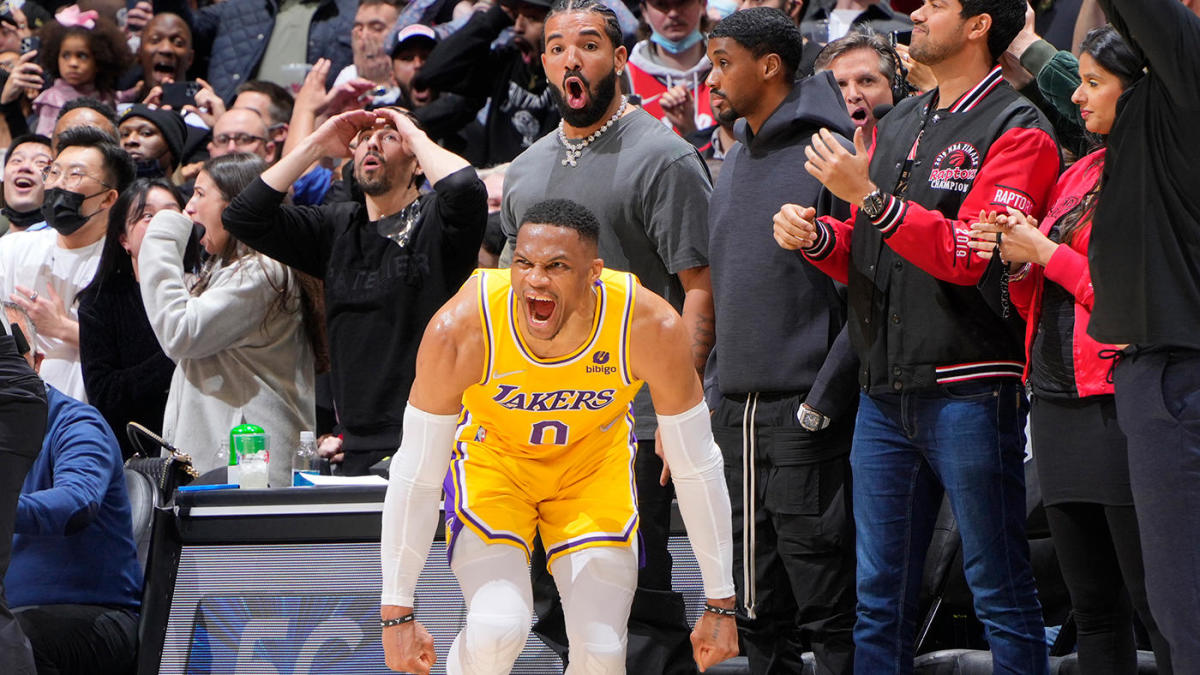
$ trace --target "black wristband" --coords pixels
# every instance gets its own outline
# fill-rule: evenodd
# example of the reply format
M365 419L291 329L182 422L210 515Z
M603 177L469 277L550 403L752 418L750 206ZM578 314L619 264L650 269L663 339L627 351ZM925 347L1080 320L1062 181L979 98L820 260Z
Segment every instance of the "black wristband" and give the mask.
M727 609L707 603L704 606L704 611L722 616L736 617L737 613L736 609L732 608Z
M410 622L415 621L415 612L403 616L391 619L380 619L380 625L381 629L405 624Z

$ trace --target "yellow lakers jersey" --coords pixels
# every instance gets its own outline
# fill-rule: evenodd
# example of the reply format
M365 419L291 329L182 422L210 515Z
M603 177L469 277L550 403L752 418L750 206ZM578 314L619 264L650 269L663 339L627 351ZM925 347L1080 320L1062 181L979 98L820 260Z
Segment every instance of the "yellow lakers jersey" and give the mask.
M551 359L538 358L523 340L517 324L518 299L513 292L509 270L477 270L474 275L478 282L478 309L486 338L484 379L463 392L464 413L458 439L482 443L516 456L551 459L568 450L576 451L591 448L627 447L633 441L631 402L643 382L633 378L629 366L628 347L637 283L632 274L605 269L594 287L597 301L590 335L578 349L567 355Z

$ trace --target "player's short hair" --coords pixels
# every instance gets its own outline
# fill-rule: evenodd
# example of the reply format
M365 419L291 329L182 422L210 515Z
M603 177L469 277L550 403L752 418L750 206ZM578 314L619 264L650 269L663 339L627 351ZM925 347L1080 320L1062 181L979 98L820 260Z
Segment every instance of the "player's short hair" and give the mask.
M802 59L803 47L803 35L792 19L778 9L771 7L755 7L735 12L720 21L710 33L710 38L729 38L750 51L757 58L773 53L778 55L784 67L784 74L790 79L794 78Z
M591 211L579 203L566 199L548 199L535 204L526 211L517 230L527 224L543 224L575 230L581 239L593 245L598 245L600 226L599 222Z

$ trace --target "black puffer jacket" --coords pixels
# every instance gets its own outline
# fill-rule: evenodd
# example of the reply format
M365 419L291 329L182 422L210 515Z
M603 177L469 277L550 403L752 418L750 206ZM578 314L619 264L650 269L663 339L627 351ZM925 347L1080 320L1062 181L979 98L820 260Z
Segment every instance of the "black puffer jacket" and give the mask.
M197 58L202 61L207 58L206 79L220 97L228 102L239 84L251 79L259 66L273 30L278 4L275 0L229 0L205 7L194 13L183 0L154 0L154 13L172 12L184 18L191 28ZM307 63L314 63L321 58L331 59L328 86L341 70L352 63L351 33L359 0L323 0L312 19L308 38Z

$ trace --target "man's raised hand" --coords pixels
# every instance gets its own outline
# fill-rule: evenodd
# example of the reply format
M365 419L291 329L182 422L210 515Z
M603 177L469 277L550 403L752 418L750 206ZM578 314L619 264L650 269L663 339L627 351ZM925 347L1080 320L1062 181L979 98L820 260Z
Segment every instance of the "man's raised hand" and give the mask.
M822 129L812 136L811 143L805 150L806 158L805 169L816 178L838 198L852 205L859 205L875 188L869 178L869 166L870 158L862 128L857 128L853 137L854 153L849 152L828 129Z
M378 117L374 111L353 110L332 117L319 126L307 140L320 150L323 156L336 158L347 157L352 153L350 146L361 131L375 126Z

